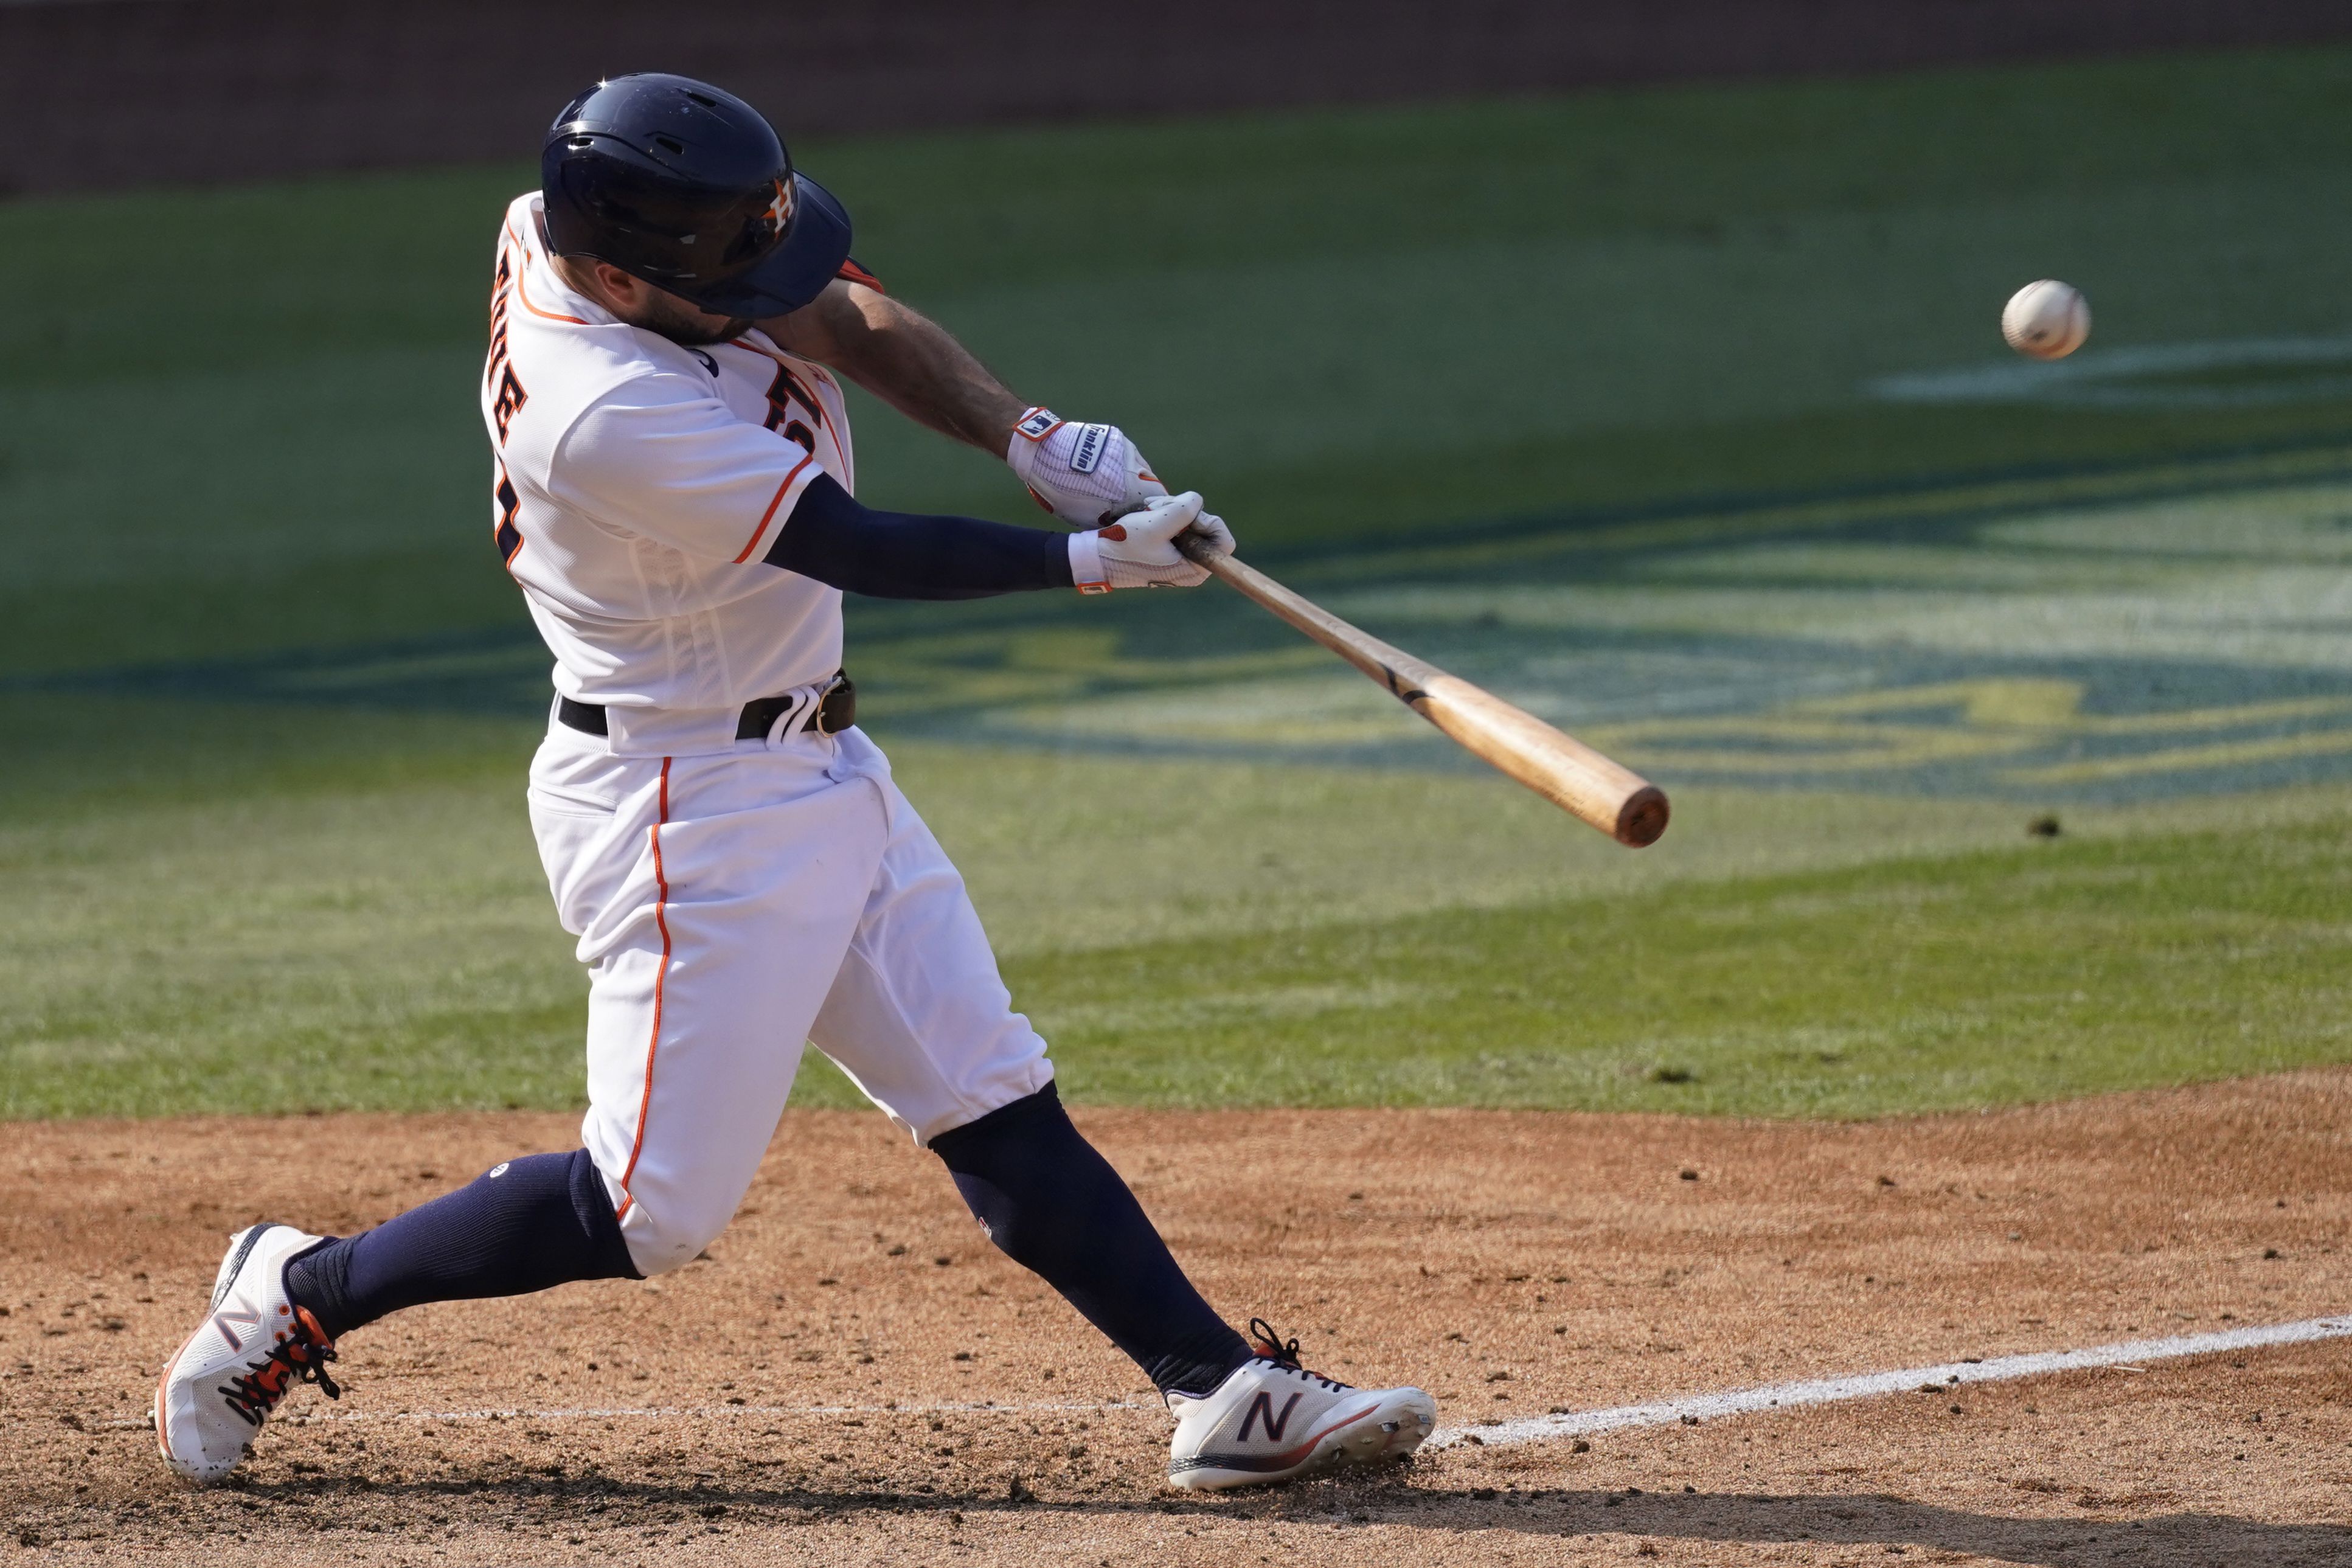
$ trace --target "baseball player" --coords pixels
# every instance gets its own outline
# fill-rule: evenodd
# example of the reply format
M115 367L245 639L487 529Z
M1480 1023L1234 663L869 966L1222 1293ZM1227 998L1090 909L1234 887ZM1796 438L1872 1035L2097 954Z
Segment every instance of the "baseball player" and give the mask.
M1067 422L1014 397L944 331L897 300L850 258L850 219L749 105L700 81L647 73L602 82L562 110L544 143L541 188L512 202L499 231L481 405L494 455L492 536L554 658L555 700L527 791L530 819L559 914L591 979L583 1148L510 1158L454 1192L348 1238L263 1222L231 1237L205 1319L162 1371L153 1414L162 1457L185 1478L226 1477L295 1382L340 1394L328 1370L341 1337L400 1308L658 1274L691 1260L729 1224L776 1130L805 1041L828 1055L897 1125L937 1155L993 1243L1049 1283L1148 1373L1175 1416L1170 1478L1192 1489L1265 1482L1412 1451L1434 1426L1434 1403L1419 1389L1360 1390L1312 1374L1264 1323L1244 1342L1190 1285L1124 1183L1066 1118L1042 1038L1013 1007L961 879L860 729L843 659L842 594L946 600L1033 590L1196 586L1207 574L1174 546L1187 530L1228 551L1233 536L1195 493L1170 494L1119 428ZM842 375L930 428L1003 456L1035 498L1077 532L874 510L858 502Z

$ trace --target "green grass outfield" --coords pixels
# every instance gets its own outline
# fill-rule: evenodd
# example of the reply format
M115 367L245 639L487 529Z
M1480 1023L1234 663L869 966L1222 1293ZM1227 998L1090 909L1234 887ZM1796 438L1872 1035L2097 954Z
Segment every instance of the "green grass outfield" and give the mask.
M851 608L851 651L876 735L958 859L1075 1099L1175 1104L1512 1104L1843 1116L1985 1104L2347 1059L2344 826L2352 802L2352 312L2341 284L2352 249L2352 51L2315 51L866 142L802 150L858 216L860 258L966 336L1026 395L1129 426L1165 473L1210 491L1254 555L1365 623L1622 752L1671 787L1677 822L1656 849L1625 853L1462 760L1359 679L1223 594ZM583 984L549 909L520 804L545 668L488 540L487 460L473 405L489 236L521 166L238 190L1 205L0 439L0 1115L576 1104ZM860 405L861 493L887 503L1035 517L1003 472ZM1991 329L2009 289L2053 274L2090 291L2099 333L2070 369L2021 378ZM852 1098L820 1064L803 1102ZM1080 226L1067 193L1101 188L1107 204Z

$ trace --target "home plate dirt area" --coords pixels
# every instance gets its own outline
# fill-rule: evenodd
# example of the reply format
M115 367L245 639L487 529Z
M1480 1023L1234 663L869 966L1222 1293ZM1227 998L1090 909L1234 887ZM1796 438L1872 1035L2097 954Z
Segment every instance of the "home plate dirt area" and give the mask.
M979 1235L935 1163L872 1115L791 1112L740 1221L703 1260L660 1280L576 1286L541 1298L421 1309L347 1338L340 1403L300 1389L235 1485L199 1493L163 1471L146 1420L153 1373L201 1310L226 1233L258 1216L341 1231L383 1218L517 1152L571 1145L568 1117L510 1114L16 1124L0 1209L0 1560L442 1563L1023 1563L1591 1562L2352 1564L2352 1339L2197 1355L1509 1444L1502 1422L1805 1380L2352 1314L2352 1073L2330 1071L1989 1114L1850 1126L1471 1111L1079 1112L1220 1306L1297 1336L1308 1364L1353 1382L1415 1380L1437 1394L1449 1445L1377 1475L1213 1499L1164 1490L1165 1415L1129 1365Z

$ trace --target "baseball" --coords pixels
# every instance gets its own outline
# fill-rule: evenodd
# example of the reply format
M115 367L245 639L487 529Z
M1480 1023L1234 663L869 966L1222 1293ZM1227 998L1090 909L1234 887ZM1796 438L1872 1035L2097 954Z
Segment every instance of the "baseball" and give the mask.
M2053 361L2067 356L2082 346L2090 331L2090 314L2084 296L2071 285L2053 279L2042 279L2025 286L2011 296L2001 315L2003 337L2013 350L2029 357Z

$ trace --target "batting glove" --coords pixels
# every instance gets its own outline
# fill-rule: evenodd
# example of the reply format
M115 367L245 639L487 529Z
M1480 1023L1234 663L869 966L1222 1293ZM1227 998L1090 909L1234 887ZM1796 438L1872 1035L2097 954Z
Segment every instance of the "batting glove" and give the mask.
M1196 491L1153 498L1137 510L1100 529L1070 536L1070 551L1074 580L1081 593L1103 593L1116 588L1197 586L1207 580L1209 571L1183 555L1175 545L1176 537L1189 530L1221 552L1231 553L1234 547L1234 536L1221 518L1202 511L1202 499Z
M1006 460L1040 505L1066 522L1084 528L1099 527L1168 492L1130 440L1117 426L1101 424L1071 424L1039 406L1027 410L1010 438Z

